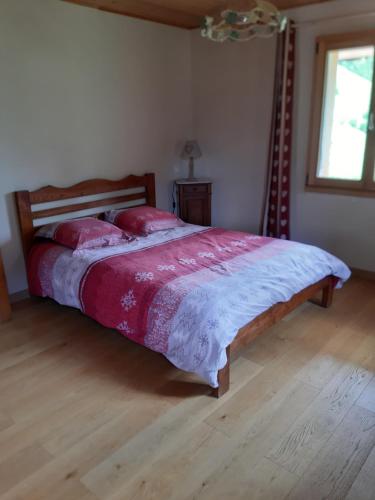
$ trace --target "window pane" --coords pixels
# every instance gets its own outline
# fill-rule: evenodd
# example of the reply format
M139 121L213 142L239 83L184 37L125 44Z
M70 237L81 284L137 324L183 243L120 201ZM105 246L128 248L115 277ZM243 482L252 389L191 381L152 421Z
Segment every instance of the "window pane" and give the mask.
M361 180L363 171L372 92L374 61L374 46L329 51L327 55L325 84L319 157L317 176L323 178L354 180Z

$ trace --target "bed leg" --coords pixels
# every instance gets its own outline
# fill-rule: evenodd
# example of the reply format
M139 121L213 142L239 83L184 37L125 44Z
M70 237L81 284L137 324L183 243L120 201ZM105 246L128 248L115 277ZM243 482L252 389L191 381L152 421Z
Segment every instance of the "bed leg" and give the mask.
M334 291L335 287L336 284L334 279L331 279L329 285L326 286L322 291L322 297L321 306L325 308L329 308L332 304Z
M230 346L228 346L226 350L228 360L227 363L224 368L219 371L218 374L218 379L219 387L214 389L213 390L213 394L216 398L220 398L222 396L229 390L230 382Z

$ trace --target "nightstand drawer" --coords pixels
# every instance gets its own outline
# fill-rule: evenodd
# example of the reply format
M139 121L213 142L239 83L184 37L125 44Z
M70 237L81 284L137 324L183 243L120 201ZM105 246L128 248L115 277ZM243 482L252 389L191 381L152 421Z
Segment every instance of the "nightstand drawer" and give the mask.
M197 193L197 194L201 193L205 193L209 192L210 185L209 184L193 185L195 184L191 185L183 185L182 188L185 194L186 193L188 194L193 193Z
M187 223L205 226L211 226L211 205L212 183L210 182L185 183L181 182L177 182L178 195L179 213L180 218Z

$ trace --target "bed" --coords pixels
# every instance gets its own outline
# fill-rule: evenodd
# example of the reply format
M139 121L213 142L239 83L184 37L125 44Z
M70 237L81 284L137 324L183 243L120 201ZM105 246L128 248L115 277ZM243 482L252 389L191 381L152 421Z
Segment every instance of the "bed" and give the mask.
M320 305L327 308L331 305L334 289L349 278L350 272L346 265L333 256L315 247L233 231L189 225L154 233L123 245L77 252L48 241L34 240L34 234L39 226L58 216L63 219L77 218L88 212L101 219L107 207L156 206L154 173L141 176L130 176L118 181L94 179L66 188L48 186L35 191L20 191L15 193L23 247L28 273L30 292L34 295L51 298L64 305L77 308L106 327L114 329L134 341L164 355L178 368L198 374L211 386L216 397L220 397L228 391L230 384L230 361L247 345L259 335L304 302L322 292Z

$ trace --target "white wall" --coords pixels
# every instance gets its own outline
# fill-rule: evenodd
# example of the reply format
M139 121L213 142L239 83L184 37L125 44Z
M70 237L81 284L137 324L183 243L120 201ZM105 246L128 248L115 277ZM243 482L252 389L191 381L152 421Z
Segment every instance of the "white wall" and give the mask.
M197 162L197 174L209 176L214 180L213 191L213 224L227 228L256 231L258 230L267 162L267 156L272 102L275 49L275 39L256 40L246 43L214 43L202 38L197 30L192 36L193 131L203 148L203 158Z
M225 227L254 231L258 228L266 164L272 99L275 40L257 40L243 44L215 44L202 39L199 34L92 10L56 0L0 0L0 240L11 292L25 289L26 283L12 192L19 189L34 189L46 184L66 185L96 176L118 178L130 173L157 172L158 205L167 209L171 180L185 172L185 166L178 157L183 140L192 135L200 141L204 155L197 163L197 173L214 178L213 224ZM298 35L292 213L292 235L294 239L319 245L335 253L356 267L375 271L375 200L304 192L315 35L375 27L375 17L364 18L302 26ZM373 8L373 0L337 0L291 12L296 20L320 18Z
M196 137L201 141L205 156L200 163L202 171L214 177L214 223L217 225L255 231L258 227L266 163L273 87L274 40L257 40L242 45L233 43L224 45L209 43L201 39L197 31L193 36L192 48L194 132ZM375 17L364 17L357 19L339 20L303 26L298 30L293 167L292 180L292 239L318 245L336 254L355 267L375 271L375 199L308 193L304 190L309 132L311 92L312 88L315 37L321 34L351 31L375 27ZM298 21L343 15L349 13L374 10L374 0L338 0L291 11L290 16Z
M307 151L309 139L309 128L313 74L314 50L315 39L318 35L371 29L375 29L375 16L364 16L356 18L340 19L301 26L298 33L297 72L296 78L297 90L295 105L294 152L292 235L294 239L318 245L339 256L352 266L357 268L375 271L375 198L365 198L316 193L309 193L304 190L307 162ZM294 11L291 15L298 21L312 20L375 10L375 0L338 0Z
M190 35L188 31L123 17L54 0L0 0L0 246L2 247L10 293L27 288L12 192L21 189L35 189L47 184L66 185L97 176L116 179L131 173L144 173L152 170L157 173L157 199L160 207L168 208L170 183L181 165L178 156L181 144L191 133L190 78Z

